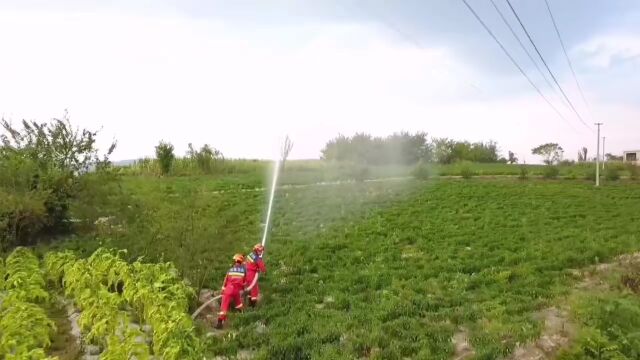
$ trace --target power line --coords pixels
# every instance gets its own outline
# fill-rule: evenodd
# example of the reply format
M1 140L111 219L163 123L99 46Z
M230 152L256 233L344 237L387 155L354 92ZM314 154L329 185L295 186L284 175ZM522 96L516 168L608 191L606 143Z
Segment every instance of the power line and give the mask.
M527 79L530 84L547 103L556 113L556 114L568 124L575 130L571 124L558 110L544 95L540 90L530 78L524 71L513 57L499 40L485 23L476 12L469 4L466 0L461 0L478 21L500 47L505 54L511 61L525 78Z
M583 125L592 130L586 123L579 114L570 100L560 85L555 76L549 67L546 61L539 50L528 31L524 25L516 11L509 0L506 1L517 20L533 46L536 52L545 66L547 70L551 76L553 80L560 90L566 101L567 101L571 108Z
M504 23L509 29L511 33L515 38L519 44L522 49L526 54L546 83L552 91L558 92L557 88L553 86L547 77L539 66L537 61L535 61L533 57L511 25L506 18L503 13L497 5L494 0L490 0L493 6L501 18ZM567 105L561 97L563 104Z
M563 41L556 22L549 4L548 0L545 1L546 6L554 27L563 51L568 64L580 94L588 110L590 110L590 107L582 90L582 88L578 80L571 61L566 50L566 48Z

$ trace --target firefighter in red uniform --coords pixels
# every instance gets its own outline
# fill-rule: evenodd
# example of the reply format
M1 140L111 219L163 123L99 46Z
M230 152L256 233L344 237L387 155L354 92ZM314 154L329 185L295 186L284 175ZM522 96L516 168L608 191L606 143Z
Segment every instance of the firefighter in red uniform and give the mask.
M266 273L266 267L262 258L264 247L260 244L256 244L253 249L253 251L248 255L246 259L247 277L247 284L252 284L257 273ZM250 293L250 304L253 308L256 304L260 293L258 284L257 279L255 285L251 288Z
M216 328L220 329L227 318L227 314L231 301L233 301L235 305L235 309L242 311L243 307L242 294L247 283L246 270L245 266L243 265L244 257L242 254L237 254L233 256L234 264L227 272L222 288L222 298L220 310L217 321Z

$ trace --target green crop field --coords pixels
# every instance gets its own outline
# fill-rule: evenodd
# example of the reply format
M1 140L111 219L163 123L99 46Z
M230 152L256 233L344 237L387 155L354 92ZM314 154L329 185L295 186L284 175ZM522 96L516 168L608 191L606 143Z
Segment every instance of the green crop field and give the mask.
M588 182L503 179L440 180L420 181L406 179L281 188L277 192L273 225L266 256L269 273L260 281L265 297L257 309L232 316L224 335L206 339L206 351L211 355L235 356L239 351L250 351L256 358L293 359L376 358L383 359L424 358L445 359L453 357L452 336L462 328L466 328L477 359L505 358L517 345L539 337L543 324L532 315L569 293L577 281L570 270L612 260L615 255L640 250L640 184L630 182L612 183L598 189ZM78 238L57 245L87 253L100 246L128 249L131 260L142 254L147 261L173 261L194 287L218 288L234 252L246 251L260 239L266 200L264 190L239 191L224 178L190 177L165 178L125 176L122 190L131 196L129 227L106 230L94 239Z

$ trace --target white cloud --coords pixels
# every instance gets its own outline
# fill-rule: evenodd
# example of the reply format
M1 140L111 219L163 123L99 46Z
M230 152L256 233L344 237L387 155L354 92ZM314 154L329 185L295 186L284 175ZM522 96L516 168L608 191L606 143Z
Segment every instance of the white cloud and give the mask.
M640 61L640 35L628 34L610 34L596 37L576 47L575 52L578 56L585 58L585 63L593 67L600 68L609 68L617 61L633 60Z
M151 155L158 139L171 140L182 153L190 141L197 145L207 142L220 149L229 157L270 157L276 154L279 140L288 132L296 143L292 156L296 158L317 157L325 141L339 133L350 134L360 130L383 136L401 130L424 130L434 135L468 139L474 141L494 139L506 150L515 150L524 159L533 144L558 140L568 149L582 147L591 134L581 129L577 133L557 118L535 93L516 92L498 96L486 90L480 93L468 84L480 80L491 89L500 86L499 79L486 79L473 68L473 59L457 59L445 48L420 49L398 42L377 26L328 24L264 30L238 29L228 24L174 17L145 17L104 13L62 14L0 13L0 114L16 119L25 118L46 119L59 114L68 107L73 121L89 128L103 127L104 143L116 137L120 145L114 156L120 159ZM289 40L296 31L301 35L299 42L279 41L278 35ZM625 110L620 112L622 118L634 112ZM572 120L575 128L582 126Z

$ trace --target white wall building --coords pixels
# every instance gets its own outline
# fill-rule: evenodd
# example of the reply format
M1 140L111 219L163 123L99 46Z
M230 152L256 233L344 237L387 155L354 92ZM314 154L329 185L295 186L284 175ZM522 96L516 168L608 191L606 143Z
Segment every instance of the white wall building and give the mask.
M623 154L623 162L627 163L631 163L636 165L640 165L640 150L633 150L631 151L624 151Z

